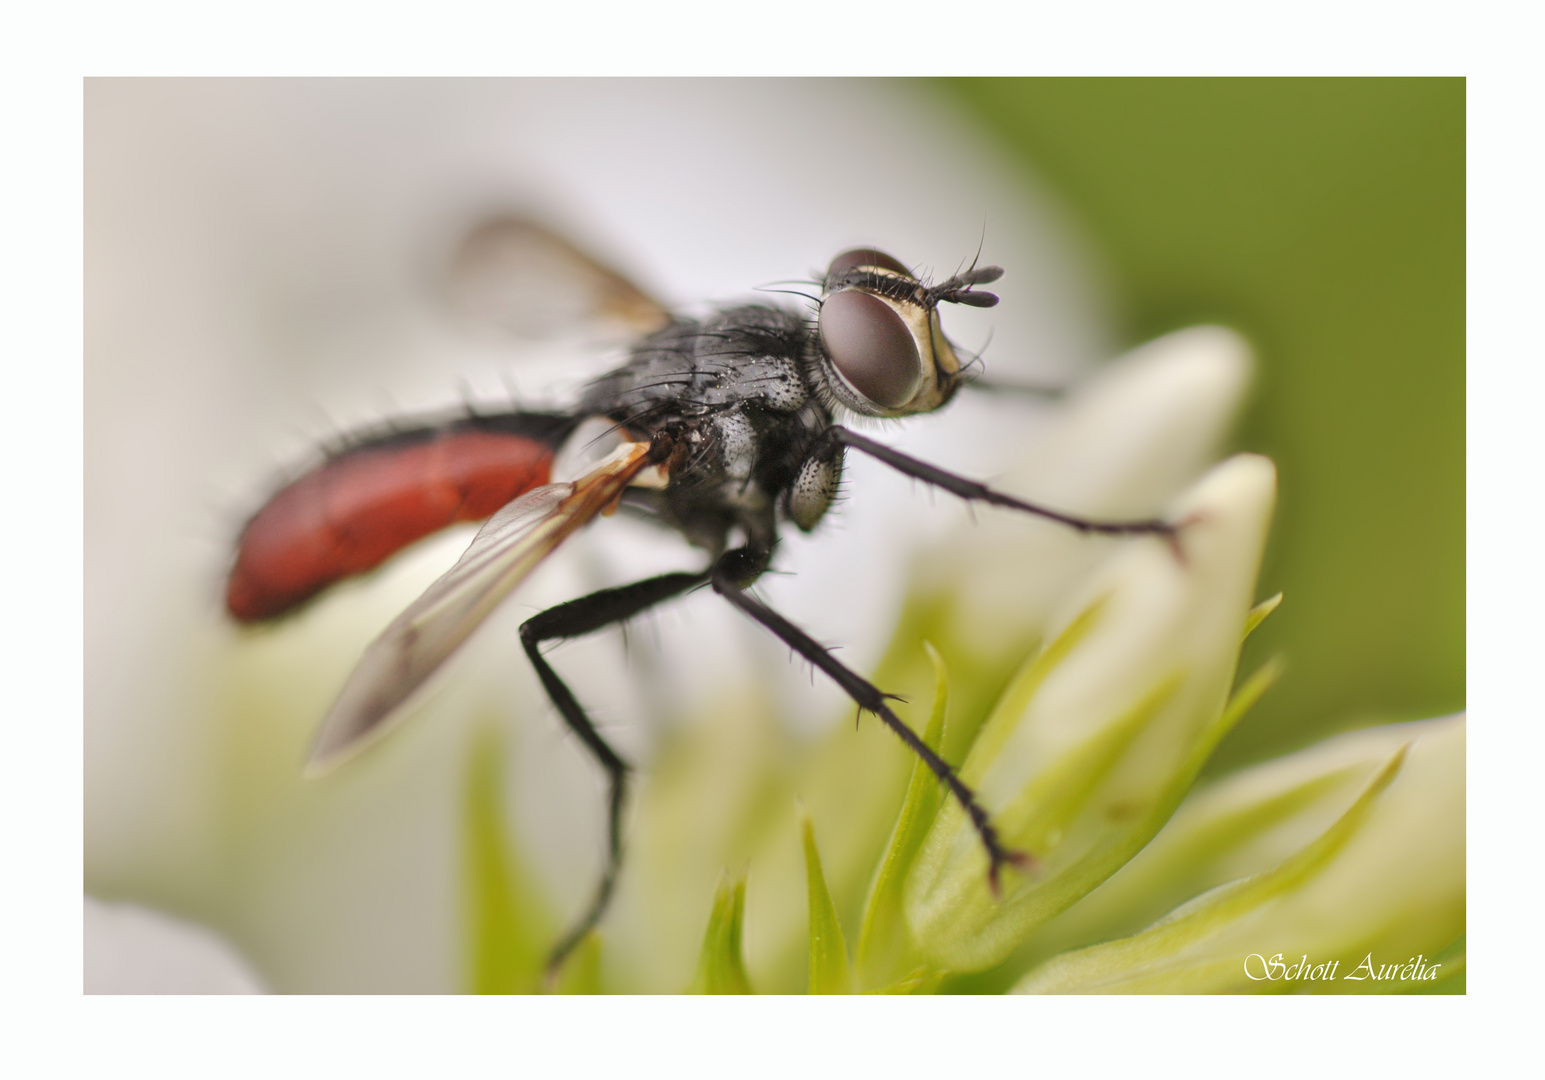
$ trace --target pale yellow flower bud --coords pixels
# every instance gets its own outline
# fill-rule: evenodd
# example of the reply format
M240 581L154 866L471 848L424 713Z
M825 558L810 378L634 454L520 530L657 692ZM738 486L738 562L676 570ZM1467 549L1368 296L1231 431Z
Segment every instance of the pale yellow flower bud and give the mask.
M1003 958L1031 929L1062 911L1120 867L1164 824L1219 736L1276 489L1274 470L1265 458L1243 455L1217 466L1170 509L1170 520L1185 522L1177 552L1157 538L1129 544L1068 597L1045 647L1022 668L973 745L960 773L993 812L1005 842L1036 860L1027 873L1009 872L1001 902L989 890L985 853L967 818L951 803L940 813L909 880L906 911L914 933L935 963L957 971L985 967Z
M1463 716L1417 724L1395 725L1331 739L1306 751L1243 771L1197 792L1148 850L1089 900L1097 915L1080 929L1087 934L1102 910L1107 916L1140 903L1143 892L1173 896L1176 886L1214 886L1137 934L1055 957L1030 973L1016 988L1019 992L1382 992L1420 989L1462 971L1463 953L1447 948L1463 933L1465 912L1465 726Z

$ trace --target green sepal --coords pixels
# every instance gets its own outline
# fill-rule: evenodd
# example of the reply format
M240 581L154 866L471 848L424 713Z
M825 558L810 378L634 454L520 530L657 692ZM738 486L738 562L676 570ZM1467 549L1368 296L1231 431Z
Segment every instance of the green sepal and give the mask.
M932 963L946 970L977 971L1005 959L1029 932L1067 909L1126 864L1156 835L1179 805L1218 743L1269 687L1281 669L1274 660L1252 674L1224 706L1217 718L1195 737L1184 759L1146 805L1133 807L1120 828L1110 829L1073 862L1054 868L1047 878L999 903L985 889L985 855L981 874L955 882L951 895L929 898L930 913L915 896L911 898L914 925L920 912L932 915L929 939L923 944ZM1133 712L1142 713L1159 708L1180 676L1176 674L1159 682ZM1090 745L1076 760L1078 771L1099 767L1110 747ZM1109 738L1120 739L1141 727L1142 716L1129 715L1111 726ZM941 818L957 813L953 804L944 808ZM1023 842L1008 828L1004 834L1013 842Z
M836 908L827 888L810 817L801 807L799 811L802 832L809 902L809 947L808 992L812 994L845 994L851 992L853 984L852 969Z
M1376 799L1391 784L1403 765L1409 746L1404 746L1393 755L1344 814L1321 835L1292 857L1262 873L1218 886L1185 903L1137 935L1061 955L1034 970L1014 988L1018 993L1077 993L1126 992L1153 993L1216 992L1240 965L1239 956L1186 956L1187 948L1204 945L1206 938L1294 888L1325 866L1361 826Z
M1273 656L1258 667L1234 690L1226 704L1219 722L1225 732L1233 727L1281 677L1285 666L1281 656Z
M744 872L732 881L727 874L721 877L704 937L696 975L688 992L702 994L752 994L742 955L742 939L746 877Z
M491 733L476 740L469 759L463 811L463 857L471 992L481 994L533 994L541 989L542 971L552 934L552 922L529 875L514 851L503 816L503 755L500 740Z
M897 996L932 994L936 993L945 976L944 973L932 971L926 968L918 968L902 978L886 985L866 992L874 995Z
M1087 606L1048 644L1038 653L1029 657L1021 666L983 724L959 772L962 780L972 787L977 786L990 763L999 756L1021 716L1048 677L1099 624L1109 599L1102 596Z
M912 989L889 989L905 983L920 985L926 969L912 970L915 951L902 909L905 876L942 803L945 789L921 758L914 762L911 777L888 844L872 881L861 926L856 965L860 986L882 993L912 993ZM931 714L922 738L927 746L937 753L945 737L949 679L945 662L933 645L926 641L922 643L934 670L935 686Z
M1155 892L1162 896L1166 887L1173 889L1175 883L1149 874L1137 883L1125 881L1130 862L1090 895L1032 932L1006 960L987 971L953 975L945 993L1001 993L1007 990L1033 966L1071 947L1081 947L1092 942L1127 936L1150 924L1155 918L1198 890L1183 893L1135 921L1125 921L1132 911L1144 911ZM1271 660L1257 669L1240 685L1224 709L1218 725L1226 730L1235 725L1276 680L1281 670L1280 661ZM1264 814L1284 815L1326 786L1325 778L1318 778L1302 791L1296 791L1265 809ZM1234 823L1237 828L1246 829L1251 822ZM1119 891L1110 893L1111 885L1120 881ZM1215 845L1224 842L1216 836L1208 837ZM1082 913L1070 923L1066 920L1074 912ZM1095 897L1100 898L1092 908L1088 906ZM1144 856L1152 850L1151 845L1143 849Z
M1283 598L1283 593L1279 592L1255 605L1247 615L1240 639L1248 638L1253 631L1270 615L1274 612L1281 603Z

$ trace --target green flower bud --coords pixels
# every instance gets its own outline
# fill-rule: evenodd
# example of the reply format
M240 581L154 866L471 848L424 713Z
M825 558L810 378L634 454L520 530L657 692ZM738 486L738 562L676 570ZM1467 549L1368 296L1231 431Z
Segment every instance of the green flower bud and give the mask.
M1067 598L1044 647L1021 668L975 740L960 772L991 810L1005 843L1035 860L1027 872L1009 871L1002 900L990 892L986 854L970 822L953 802L941 809L907 881L906 914L914 935L938 967L959 971L979 970L1004 958L1028 933L1087 894L1135 854L1168 819L1232 717L1224 715L1274 497L1274 470L1267 459L1242 454L1214 468L1171 508L1169 520L1185 523L1173 547L1158 539L1128 542Z
M1165 897L1199 886L1206 890L1137 934L1055 957L1033 971L1016 986L1018 992L1396 992L1427 988L1463 972L1463 950L1449 948L1465 930L1465 726L1463 716L1352 733L1216 782L1194 794L1143 854L1068 916L1081 935L1099 934L1098 925L1142 910L1149 895Z

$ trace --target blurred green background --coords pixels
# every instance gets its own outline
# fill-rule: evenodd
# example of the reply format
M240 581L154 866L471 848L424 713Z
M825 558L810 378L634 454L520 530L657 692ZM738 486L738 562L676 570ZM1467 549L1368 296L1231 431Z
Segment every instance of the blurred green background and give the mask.
M1119 303L1120 335L1128 345L1201 321L1239 328L1258 348L1259 374L1234 446L1271 455L1279 469L1280 501L1258 595L1284 591L1285 603L1249 642L1242 671L1279 652L1289 662L1286 676L1225 743L1211 766L1217 772L1339 729L1459 711L1465 700L1464 546L1465 86L1463 79L1163 80L948 80L942 87L1047 182L1099 247Z

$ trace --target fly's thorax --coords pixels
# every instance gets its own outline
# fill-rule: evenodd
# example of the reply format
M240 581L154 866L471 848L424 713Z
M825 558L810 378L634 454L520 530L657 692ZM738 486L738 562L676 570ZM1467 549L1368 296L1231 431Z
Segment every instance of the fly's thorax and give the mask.
M635 344L625 364L593 382L581 405L589 411L635 416L654 428L678 419L700 416L749 405L781 413L796 413L808 403L812 391L805 377L804 359L809 331L801 314L773 307L745 305L723 309L702 320L680 320Z
M722 310L703 323L694 348L694 368L702 377L702 386L696 390L695 399L712 408L729 407L792 414L806 406L811 391L804 377L803 360L808 330L801 315L779 308L760 305L745 305Z

